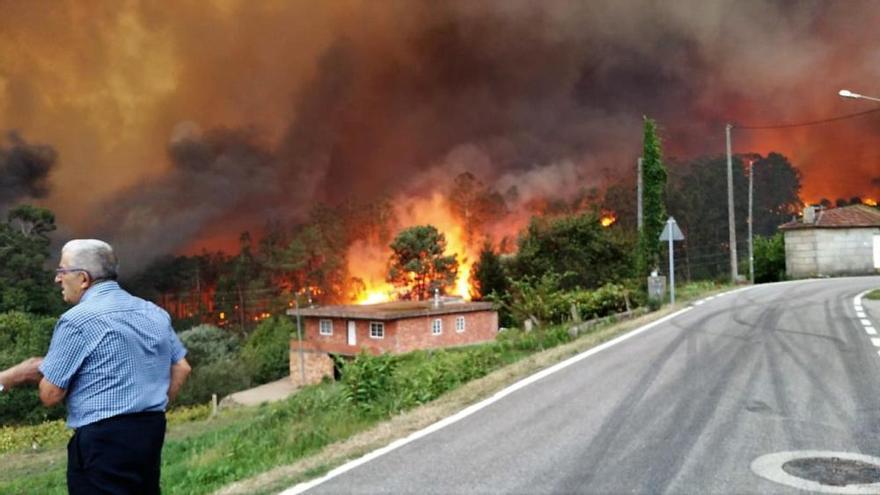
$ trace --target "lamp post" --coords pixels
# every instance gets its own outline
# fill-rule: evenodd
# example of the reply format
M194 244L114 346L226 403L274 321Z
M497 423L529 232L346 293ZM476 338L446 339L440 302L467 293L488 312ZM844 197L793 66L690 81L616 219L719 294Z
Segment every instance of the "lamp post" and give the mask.
M846 89L843 89L838 92L839 96L847 98L860 99L864 99L877 102L880 102L880 98L863 95L856 93L850 91Z

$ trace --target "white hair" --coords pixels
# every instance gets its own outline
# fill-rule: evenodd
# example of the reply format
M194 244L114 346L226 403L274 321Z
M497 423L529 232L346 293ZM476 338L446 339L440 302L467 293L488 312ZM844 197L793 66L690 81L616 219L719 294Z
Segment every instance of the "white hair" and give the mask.
M117 279L118 262L111 246L104 241L93 239L75 239L66 243L62 249L62 255L67 254L67 259L72 268L77 268L87 271L92 279L108 279L113 280Z

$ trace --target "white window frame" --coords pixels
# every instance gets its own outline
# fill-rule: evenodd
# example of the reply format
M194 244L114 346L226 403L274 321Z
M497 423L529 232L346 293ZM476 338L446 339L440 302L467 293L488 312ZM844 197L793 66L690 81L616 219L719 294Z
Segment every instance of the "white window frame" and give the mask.
M456 332L461 333L465 331L466 327L465 317L463 316L457 316L455 326L456 324Z
M370 339L384 339L385 331L384 322L380 322L370 321Z
M432 322L431 331L432 335L441 335L442 333L442 319L440 318L435 318Z
M332 319L319 319L319 334L323 336L333 336L333 323ZM325 323L327 324L327 328L325 330Z

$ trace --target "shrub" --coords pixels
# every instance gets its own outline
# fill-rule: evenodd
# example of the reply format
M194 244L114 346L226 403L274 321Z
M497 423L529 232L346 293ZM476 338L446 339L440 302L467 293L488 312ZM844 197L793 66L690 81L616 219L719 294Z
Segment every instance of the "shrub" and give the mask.
M567 294L566 301L570 304L575 304L580 315L583 320L602 317L622 312L627 310L627 303L629 296L629 290L621 284L606 284L601 287L592 291L578 291ZM631 306L632 302L630 299L629 303Z
M388 396L392 389L392 376L397 364L393 356L386 354L375 356L370 355L366 351L362 351L356 357L345 364L342 371L343 382L346 387L347 398L357 406L368 410L373 409L380 400Z
M5 369L16 364L29 357L45 355L48 350L56 318L39 316L15 311L0 314L0 369ZM66 414L63 405L47 409L42 405L33 387L24 387L0 394L0 423L35 423L49 419L61 418Z
M191 375L182 388L174 405L188 405L204 403L210 401L212 394L217 394L218 398L240 390L246 389L252 385L252 381L248 368L239 358L232 356L193 368Z
M784 280L786 277L784 240L782 232L769 237L756 236L754 242L754 274L756 283L764 283Z
M295 330L294 323L288 317L272 317L260 323L246 341L241 353L242 359L256 383L264 383L281 378L289 373L289 352L291 335Z
M234 335L219 328L208 324L202 324L180 333L179 337L187 350L187 361L194 367L236 357L240 346L238 338Z

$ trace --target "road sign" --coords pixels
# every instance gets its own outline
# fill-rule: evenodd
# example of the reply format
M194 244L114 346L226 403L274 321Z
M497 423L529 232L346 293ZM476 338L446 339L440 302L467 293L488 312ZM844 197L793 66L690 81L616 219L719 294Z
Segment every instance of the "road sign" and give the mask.
M660 241L668 241L669 273L670 299L671 304L675 304L675 289L674 266L673 241L680 241L684 240L684 236L673 217L670 216L659 238Z
M666 241L670 240L670 235L672 241L680 241L684 240L684 236L673 217L669 217L667 221L666 225L659 238L660 241Z

